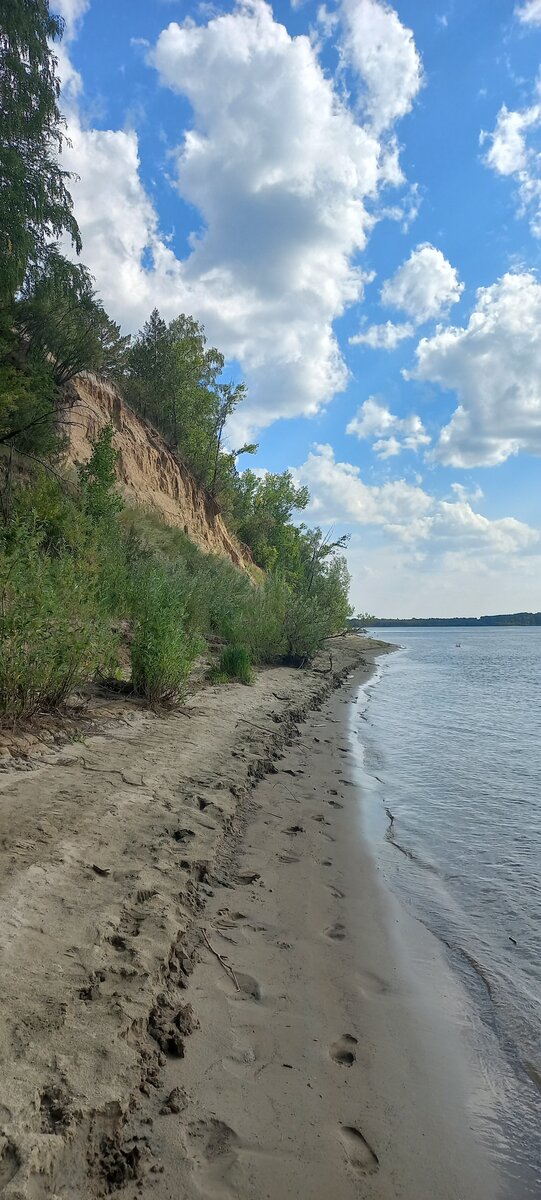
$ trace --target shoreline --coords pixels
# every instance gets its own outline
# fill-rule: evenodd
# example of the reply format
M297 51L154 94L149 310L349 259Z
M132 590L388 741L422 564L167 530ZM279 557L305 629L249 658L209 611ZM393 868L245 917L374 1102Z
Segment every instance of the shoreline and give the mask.
M274 760L295 736L296 727L309 710L316 710L354 667L369 668L374 655L390 649L386 644L352 635L332 642L332 665L326 650L307 671L281 667L259 671L253 685L207 686L189 696L183 708L159 719L149 712L114 721L97 735L63 747L57 754L9 766L0 773L0 958L3 986L0 998L0 1053L3 1077L0 1095L0 1195L7 1200L24 1200L30 1195L78 1200L108 1194L131 1179L153 1180L144 1142L126 1148L127 1122L140 1097L158 1094L161 1071L171 1054L181 1056L192 1023L183 1003L190 972L202 951L201 916L205 903L222 884L224 867L244 831L246 806L256 782L275 770Z
M356 675L304 720L298 738L251 795L245 834L202 918L208 941L184 994L196 1024L180 1063L169 1058L163 1068L161 1096L149 1095L128 1127L132 1138L144 1138L154 1165L154 1176L147 1177L142 1193L157 1200L233 1197L238 1200L350 1200L360 1196L369 1200L492 1200L503 1193L487 1151L472 1131L473 1114L468 1101L481 1083L460 1039L461 997L436 939L384 887L361 827L352 742L344 719L360 686L372 674ZM123 1193L130 1200L141 1194L136 1185Z

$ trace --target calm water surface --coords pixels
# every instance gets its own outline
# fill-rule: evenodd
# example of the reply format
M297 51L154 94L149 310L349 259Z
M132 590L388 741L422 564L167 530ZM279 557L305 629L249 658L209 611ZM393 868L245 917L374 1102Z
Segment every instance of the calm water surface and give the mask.
M384 659L377 682L368 688L369 702L363 712L359 704L355 719L369 786L367 794L368 825L385 840L379 848L395 888L446 946L452 966L460 971L485 1028L490 1031L509 1070L505 1079L494 1063L486 1067L501 1107L503 1126L525 1171L515 1195L541 1196L541 909L541 629L486 629L377 630L377 635L401 645L401 651Z

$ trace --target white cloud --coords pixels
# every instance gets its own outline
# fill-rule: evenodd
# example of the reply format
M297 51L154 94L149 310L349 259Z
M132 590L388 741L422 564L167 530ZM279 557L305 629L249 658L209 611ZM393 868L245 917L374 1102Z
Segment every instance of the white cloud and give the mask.
M388 320L386 323L372 326L349 338L349 344L354 345L365 345L373 349L394 350L401 341L410 338L414 335L414 326L408 323L396 324Z
M333 449L329 444L315 446L302 466L293 471L299 482L307 485L311 495L310 514L315 520L333 523L337 521L357 523L361 525L386 525L416 521L427 513L431 505L431 500L421 488L408 484L404 479L377 486L369 486L362 481L359 467L348 463L336 462Z
M385 533L422 553L443 554L454 552L464 555L506 556L533 552L540 544L539 531L511 517L492 520L475 511L465 498L454 501L440 500L402 479L376 486L367 485L361 478L360 468L349 463L337 462L331 445L320 445L314 447L304 464L294 471L295 479L309 487L312 499L307 515L321 523L345 523L353 525L382 527Z
M536 103L520 111L509 111L504 104L498 115L495 129L492 133L482 132L480 138L481 144L490 143L484 159L486 165L500 175L514 178L517 184L518 215L523 216L529 213L531 230L535 237L541 237L541 152L532 137L541 127L541 103ZM541 79L535 87L538 94L541 89Z
M525 2L517 7L516 14L521 22L528 24L541 25L541 0L525 0Z
M440 328L432 338L422 339L416 351L417 365L406 377L428 381L457 394L459 404L447 426L442 430L434 456L443 463L459 467L497 465L521 450L541 455L541 286L533 272L506 274L499 282L478 291L476 306L465 328Z
M365 530L353 536L346 552L352 579L351 596L357 611L368 611L384 617L472 616L495 612L538 611L541 582L541 557L534 552L514 554L510 571L508 558L477 549L474 555L454 548L434 557L429 555L421 556L408 545L389 541L374 546ZM392 640L401 643L400 630L395 630Z
M470 487L458 482L451 483L451 489L458 500L471 501L476 502L483 499L484 495L483 491L479 485L474 485Z
M360 75L365 87L364 106L376 130L386 129L410 111L422 84L422 69L412 32L402 24L395 10L384 0L343 0L341 10L345 31L343 49L345 59Z
M417 415L410 415L404 418L400 418L392 414L388 408L381 404L376 397L371 396L363 404L347 426L346 432L362 439L374 437L378 439L374 444L373 449L380 458L387 458L395 456L405 449L415 451L430 443L430 437L427 435L421 420Z
M90 0L55 0L51 5L51 9L58 15L62 17L65 23L64 37L68 42L75 37L77 33L83 18L90 6Z
M402 452L403 446L395 436L391 435L390 437L378 439L373 445L373 451L383 460L397 456Z
M393 277L384 283L381 292L381 300L383 304L403 311L418 324L439 316L460 299L464 286L459 280L456 269L448 262L442 252L430 244L424 243L411 252L409 259L399 268Z
M377 215L377 196L383 187L402 182L395 142L379 138L371 125L361 125L320 66L316 48L307 37L291 37L263 0L249 0L229 13L212 16L206 23L171 23L161 34L150 56L163 84L189 101L193 111L192 129L182 132L176 155L177 186L182 198L197 209L202 227L191 235L189 256L179 261L159 229L156 214L140 180L136 133L128 131L86 130L75 114L70 121L73 150L66 152L66 164L81 176L73 188L75 208L83 236L83 253L109 311L128 328L136 328L156 303L166 318L187 310L205 323L209 338L230 358L239 360L249 385L250 403L244 408L246 418L260 427L279 417L315 413L347 383L347 370L333 331L333 322L350 306L361 300L366 277L353 260L365 246Z
M338 12L329 10L325 4L321 4L317 11L317 21L325 37L330 37L335 30L339 22Z

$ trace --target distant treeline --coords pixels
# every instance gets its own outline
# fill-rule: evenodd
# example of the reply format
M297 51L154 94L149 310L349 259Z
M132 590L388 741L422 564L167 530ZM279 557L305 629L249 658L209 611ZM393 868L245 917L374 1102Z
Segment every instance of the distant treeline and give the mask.
M473 627L508 626L541 626L541 613L520 612L512 614L487 615L479 617L432 618L391 619L370 617L365 620L358 618L352 619L349 623L352 628L357 629L364 628L368 626L375 627Z

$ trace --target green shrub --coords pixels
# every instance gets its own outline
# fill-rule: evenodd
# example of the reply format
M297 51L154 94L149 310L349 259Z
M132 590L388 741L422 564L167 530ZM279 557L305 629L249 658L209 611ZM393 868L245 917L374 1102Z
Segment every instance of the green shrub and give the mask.
M179 698L191 667L202 647L201 640L186 630L184 605L174 571L155 561L140 564L134 576L132 606L134 625L131 649L132 683L135 691L146 698L150 704L171 703Z
M284 621L284 632L286 647L286 659L292 663L299 664L312 658L321 647L326 637L330 631L328 627L328 614L320 605L316 597L292 593L289 598Z
M40 708L57 706L65 700L72 689L100 672L107 673L113 670L117 660L117 643L104 616L94 580L71 555L48 556L42 549L40 531L19 525L12 537L9 552L0 552L0 714L14 718L29 715Z
M222 653L217 667L211 674L211 678L217 682L224 682L235 678L247 686L253 682L253 670L249 651L244 646L228 646Z

